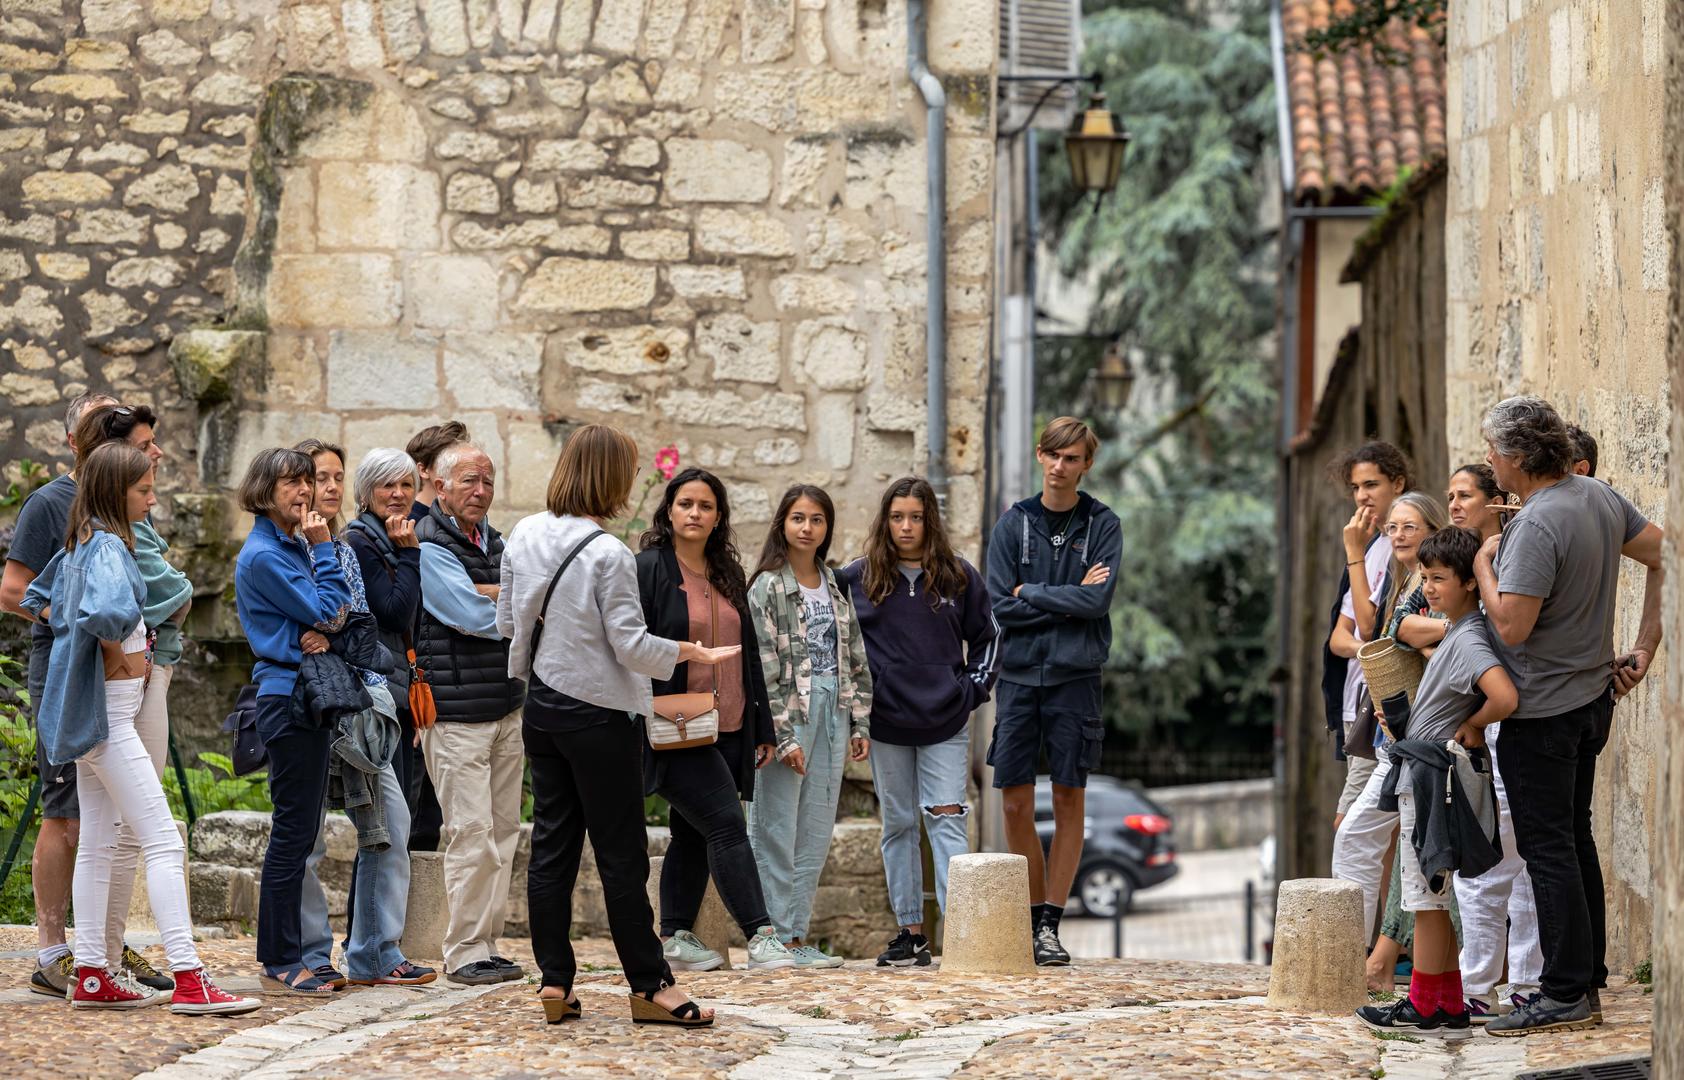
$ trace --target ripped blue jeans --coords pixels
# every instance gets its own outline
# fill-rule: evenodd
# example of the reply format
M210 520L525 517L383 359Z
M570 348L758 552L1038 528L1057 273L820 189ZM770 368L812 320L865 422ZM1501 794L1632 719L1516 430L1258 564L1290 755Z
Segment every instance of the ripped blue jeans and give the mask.
M944 913L949 859L968 851L967 777L969 770L969 723L952 737L934 745L912 747L873 742L871 760L883 825L881 847L891 904L901 927L924 923L924 888L919 837L920 817L930 840L938 904ZM959 806L960 813L931 813L933 807Z

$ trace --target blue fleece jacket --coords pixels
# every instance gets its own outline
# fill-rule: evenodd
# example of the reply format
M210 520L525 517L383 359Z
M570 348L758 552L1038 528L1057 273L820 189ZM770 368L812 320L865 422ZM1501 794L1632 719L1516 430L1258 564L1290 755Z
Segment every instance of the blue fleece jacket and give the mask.
M332 541L311 546L283 535L268 517L258 517L236 561L235 580L238 616L257 661L252 675L260 696L292 694L302 656L300 638L310 628L332 633L341 626L352 604L351 592Z
M988 592L980 572L961 558L967 584L961 597L942 600L932 608L923 570L912 583L897 572L894 587L879 605L871 602L864 585L864 560L857 560L838 571L838 582L850 589L864 641L873 684L870 730L872 740L900 746L927 746L946 741L962 729L973 711L987 701L998 674L998 626L990 609Z
M50 764L61 765L82 757L109 736L106 713L105 676L100 641L123 641L141 623L146 590L134 556L117 535L99 529L90 539L56 555L31 585L21 606L37 615L50 603L49 622L53 637L45 685L36 710L36 724Z
M1063 543L1054 545L1039 495L1020 501L1007 510L993 530L987 552L988 590L1003 636L1000 679L1024 685L1056 685L1097 675L1109 653L1112 635L1110 609L1119 576L1123 541L1118 515L1083 491L1063 534ZM1110 577L1100 585L1080 585L1089 567L1100 562L1110 569Z

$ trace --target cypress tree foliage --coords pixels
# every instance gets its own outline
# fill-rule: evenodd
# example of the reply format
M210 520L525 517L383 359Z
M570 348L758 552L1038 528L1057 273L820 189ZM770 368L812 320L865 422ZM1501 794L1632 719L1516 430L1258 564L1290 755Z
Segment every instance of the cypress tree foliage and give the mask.
M1273 595L1277 540L1275 501L1277 403L1271 343L1275 314L1275 237L1261 222L1276 125L1266 6L1261 0L1238 0L1213 15L1179 4L1136 0L1091 10L1084 20L1084 71L1103 71L1108 102L1132 136L1119 188L1098 202L1072 191L1066 160L1050 134L1042 156L1043 234L1065 275L1094 284L1096 300L1085 335L1041 345L1040 399L1048 412L1081 411L1083 381L1110 339L1132 345L1139 376L1132 406L1120 417L1095 416L1109 437L1085 486L1117 509L1124 523L1125 547L1113 617L1116 643L1107 666L1108 772L1143 772L1151 782L1206 778L1267 768L1272 732Z

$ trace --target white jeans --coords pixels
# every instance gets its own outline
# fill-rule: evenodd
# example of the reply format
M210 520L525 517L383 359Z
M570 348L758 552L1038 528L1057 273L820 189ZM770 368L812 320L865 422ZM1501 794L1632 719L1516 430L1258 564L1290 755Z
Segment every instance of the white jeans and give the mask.
M1516 846L1509 806L1500 773L1493 767L1503 861L1477 878L1455 877L1455 888L1462 929L1461 970L1466 995L1489 1001L1501 977L1506 946L1510 992L1527 994L1539 989L1543 960L1531 880ZM1494 763L1501 723L1485 728L1486 741Z
M1363 891L1367 938L1372 939L1378 917L1377 905L1385 858L1398 822L1398 813L1379 810L1380 792L1392 768L1389 759L1381 749L1375 767L1359 795L1347 811L1335 835L1332 860L1332 875L1336 878L1357 883Z
M121 927L128 908L127 892L132 889L135 861L128 859L128 885L120 907L116 906L117 872L123 829L135 838L136 853L145 852L148 895L172 971L184 971L201 966L193 941L184 874L185 847L168 807L157 768L136 726L144 695L143 679L128 679L105 683L108 737L76 762L81 831L72 890L79 925L106 931L76 936L75 953L78 965L105 968L121 961ZM116 938L110 937L115 920Z
M110 901L105 924L106 955L120 960L124 945L124 939L141 852L141 845L135 833L126 823L119 821L116 850L112 857ZM174 667L153 667L151 678L146 684L138 715L134 718L134 727L151 761L156 775L161 779L167 762L168 734L167 696Z

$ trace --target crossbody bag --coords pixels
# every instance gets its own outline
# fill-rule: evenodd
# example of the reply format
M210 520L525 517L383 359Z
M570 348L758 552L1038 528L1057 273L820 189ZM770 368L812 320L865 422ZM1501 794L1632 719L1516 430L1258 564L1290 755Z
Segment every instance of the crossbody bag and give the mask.
M718 667L711 666L713 686L712 692L691 692L656 696L653 700L653 711L646 724L647 739L654 751L666 751L711 745L717 742L719 734L718 689ZM708 587L710 623L710 648L717 644L717 591L710 583Z

